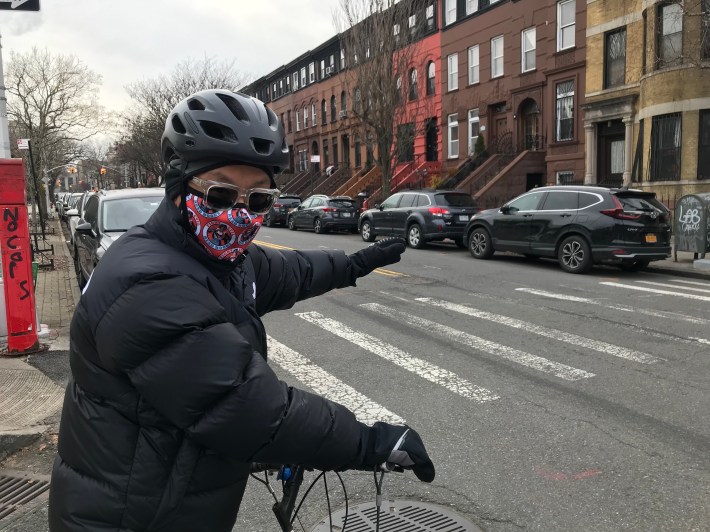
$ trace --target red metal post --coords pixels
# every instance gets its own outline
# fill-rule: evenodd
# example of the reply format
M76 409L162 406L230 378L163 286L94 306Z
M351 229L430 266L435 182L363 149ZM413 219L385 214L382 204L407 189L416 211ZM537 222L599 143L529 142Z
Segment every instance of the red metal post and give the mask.
M2 262L4 294L7 320L8 340L8 353L16 355L39 348L34 289L32 275L31 245L29 231L25 186L24 167L22 159L0 159L0 255Z

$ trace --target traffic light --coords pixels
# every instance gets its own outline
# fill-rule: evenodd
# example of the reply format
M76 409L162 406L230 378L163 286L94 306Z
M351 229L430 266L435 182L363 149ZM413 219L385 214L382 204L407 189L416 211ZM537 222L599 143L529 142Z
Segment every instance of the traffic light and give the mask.
M108 170L104 167L101 167L100 169L100 173L101 175L105 175L107 171Z
M72 165L68 168L69 173L73 174L76 173L76 167Z

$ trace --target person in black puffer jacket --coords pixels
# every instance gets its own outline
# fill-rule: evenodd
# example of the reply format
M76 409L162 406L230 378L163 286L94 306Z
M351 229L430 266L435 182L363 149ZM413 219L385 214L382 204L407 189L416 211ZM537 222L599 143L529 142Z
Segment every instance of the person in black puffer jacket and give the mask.
M387 463L413 470L420 480L431 482L436 474L419 435L410 428L380 423L364 426L346 407L280 382L266 362L267 342L261 316L334 289L356 285L356 279L379 267L399 261L405 248L402 239L384 240L349 256L337 251L293 251L264 248L251 244L264 214L278 196L273 175L289 163L283 128L273 112L259 100L226 90L201 91L180 102L168 117L162 143L169 169L165 174L166 198L145 225L132 228L108 249L89 280L71 322L70 360L72 375L66 390L49 504L49 525L51 532L100 531L229 532L233 528L252 462L299 464L321 470L373 469Z

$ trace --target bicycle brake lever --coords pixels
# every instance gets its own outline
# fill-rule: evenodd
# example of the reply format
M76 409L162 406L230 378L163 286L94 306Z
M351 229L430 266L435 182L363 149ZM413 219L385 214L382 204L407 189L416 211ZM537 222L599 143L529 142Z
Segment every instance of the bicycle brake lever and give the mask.
M378 471L383 472L392 472L403 473L405 468L397 464L389 462L384 462L378 467Z

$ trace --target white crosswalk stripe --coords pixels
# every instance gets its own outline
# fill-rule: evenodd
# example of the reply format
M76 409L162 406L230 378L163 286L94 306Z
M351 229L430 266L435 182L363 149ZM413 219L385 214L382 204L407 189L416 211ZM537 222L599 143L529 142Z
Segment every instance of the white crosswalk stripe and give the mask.
M631 290L657 294L662 295L668 295L707 302L710 301L710 296L704 296L700 295L652 288L634 285L630 285L616 282L600 282L601 285L609 286Z
M691 285L702 286L708 288L710 288L710 283L705 282L691 281L683 279L673 279L670 281L677 283L687 284Z
M410 314L405 313L377 303L362 304L361 307L385 316L398 318L401 323L420 327L429 332L434 332L446 338L487 353L500 357L541 372L553 375L562 379L570 381L594 377L592 373L553 361L481 338L466 332L462 331Z
M646 285L657 286L661 287L678 289L683 290L687 290L706 293L710 293L710 289L696 288L692 286L679 286L674 284L664 283L649 281L639 280L638 283Z
M445 369L413 356L397 347L365 333L354 330L340 322L326 317L317 312L296 313L297 316L362 348L411 372L433 383L438 384L459 395L478 403L483 403L495 400L500 397L490 391L474 384Z
M553 299L591 305L599 306L609 309L630 313L641 314L654 317L675 319L697 324L710 324L710 320L673 312L663 311L656 311L648 309L619 304L611 304L593 299L530 288L521 287L515 289L516 291Z
M560 330L546 327L501 315L482 311L468 306L427 298L416 298L416 300L425 303L457 312L466 315L505 325L531 333L581 347L593 350L613 356L645 364L652 364L662 359L645 353L600 341L565 332Z
M354 413L358 420L366 424L371 425L378 421L382 421L399 425L405 425L405 420L381 405L375 402L313 363L307 358L274 339L268 335L269 360L276 363L296 378L319 394L334 402L344 405Z

